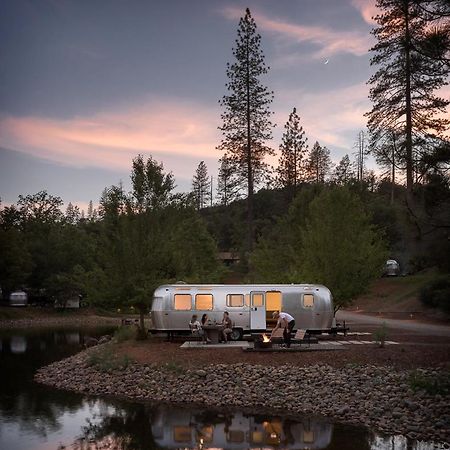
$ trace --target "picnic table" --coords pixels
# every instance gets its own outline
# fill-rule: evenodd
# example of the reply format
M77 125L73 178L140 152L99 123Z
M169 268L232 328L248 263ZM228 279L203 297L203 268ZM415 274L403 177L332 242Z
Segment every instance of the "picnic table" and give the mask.
M213 325L213 324L209 325L205 325L202 327L205 331L207 333L207 337L210 339L212 344L215 344L219 343L219 338L221 335L223 329L224 329L223 325L217 324Z

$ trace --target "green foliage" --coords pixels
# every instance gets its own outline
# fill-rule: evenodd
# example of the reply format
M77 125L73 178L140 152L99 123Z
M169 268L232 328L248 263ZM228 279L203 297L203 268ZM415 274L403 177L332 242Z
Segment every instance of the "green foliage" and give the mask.
M336 308L347 305L358 295L366 290L370 281L381 274L382 267L388 255L385 245L380 234L371 223L360 198L346 187L325 189L310 204L308 217L304 228L301 233L302 248L301 255L302 260L298 269L302 277L313 283L321 283L327 286L333 294Z
M136 327L132 326L123 326L119 328L114 332L114 339L117 343L121 343L126 341L129 340L136 339L137 335L137 331Z
M371 147L378 160L386 166L406 167L406 182L409 193L413 187L413 172L418 168L416 156L426 154L429 150L423 142L433 136L438 136L444 132L450 123L444 114L450 100L434 94L442 87L446 85L450 67L443 56L448 48L448 27L442 29L446 35L446 45L432 46L435 51L430 52L430 31L438 27L433 27L439 2L426 2L427 6L423 8L423 2L399 0L377 0L377 6L381 13L374 17L378 25L372 32L377 41L372 50L374 54L370 64L378 66L378 70L370 79L370 98L374 106L368 114L368 127L371 134Z
M192 181L192 191L195 201L195 205L198 210L210 205L211 199L211 181L208 175L207 167L204 161L201 161L198 165Z
M410 373L409 380L409 384L414 392L422 390L431 395L441 395L445 396L450 394L450 373L446 372L441 373L433 375L424 374L421 370L416 370Z
M304 282L325 284L333 294L337 308L350 303L352 299L365 290L372 279L380 274L387 255L385 245L380 234L371 223L370 218L358 196L346 187L327 187L315 186L302 190L292 204L286 217L279 220L276 226L261 239L251 258L254 279L263 282Z
M102 372L110 372L120 370L124 370L133 362L131 358L127 355L116 355L110 345L106 344L89 352L87 358L87 364L93 367Z
M423 287L420 292L420 299L422 303L426 306L439 309L443 311L448 314L450 314L450 275L443 275L436 278Z
M300 124L300 118L294 107L285 126L280 147L281 154L277 170L277 181L280 186L287 188L291 197L295 191L296 186L305 181L306 169L306 157L308 149L307 142L303 128Z
M388 331L386 323L387 322L383 322L382 326L376 330L373 334L375 341L380 347L384 347L385 346L385 342L388 335Z
M175 360L171 360L163 365L162 368L167 371L178 375L185 374L186 370L179 362Z
M263 230L261 238L251 256L250 261L252 273L251 274L253 280L259 282L289 283L292 282L308 281L299 277L298 270L303 253L302 249L301 232L302 228L306 225L306 220L310 203L323 189L322 185L316 184L303 186L289 208L288 214L280 217L274 225L270 224Z
M271 138L272 124L270 120L271 113L269 107L273 100L273 93L264 86L260 78L268 72L264 59L264 55L261 48L261 37L258 33L256 23L247 7L245 16L240 19L236 46L233 50L234 62L227 65L227 75L228 79L227 88L229 93L223 97L220 103L224 110L221 116L223 123L220 129L223 133L223 138L219 148L224 151L234 171L247 187L250 196L253 192L254 185L258 182L267 170L267 166L264 161L264 156L273 154L273 150L265 145L265 141ZM252 114L247 114L249 109Z

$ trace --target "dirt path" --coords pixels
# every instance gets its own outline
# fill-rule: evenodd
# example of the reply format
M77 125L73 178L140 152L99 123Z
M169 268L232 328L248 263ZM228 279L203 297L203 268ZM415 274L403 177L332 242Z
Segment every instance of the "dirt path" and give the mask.
M339 310L336 316L337 320L341 321L345 320L350 327L352 322L359 325L365 325L380 326L384 323L391 328L401 330L406 330L415 333L427 336L441 336L450 337L450 325L444 325L420 322L413 320L400 320L374 316L366 315L359 313Z

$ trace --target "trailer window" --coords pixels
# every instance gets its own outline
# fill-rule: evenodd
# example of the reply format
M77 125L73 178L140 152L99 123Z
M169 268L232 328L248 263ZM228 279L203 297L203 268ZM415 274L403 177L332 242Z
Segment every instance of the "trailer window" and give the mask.
M255 293L253 294L252 295L252 306L255 307L262 307L264 304L264 298L263 294L259 293Z
M281 292L275 291L269 291L267 292L266 293L266 310L269 311L281 311L281 303L282 297Z
M244 304L244 296L241 294L228 294L226 298L226 302L227 306L234 307L242 307Z
M191 310L191 295L189 294L175 294L174 297L174 309L177 310Z
M197 294L195 298L195 309L200 310L212 310L213 308L213 295L211 294Z
M314 305L314 295L310 294L304 294L303 297L303 306L308 308L312 308Z

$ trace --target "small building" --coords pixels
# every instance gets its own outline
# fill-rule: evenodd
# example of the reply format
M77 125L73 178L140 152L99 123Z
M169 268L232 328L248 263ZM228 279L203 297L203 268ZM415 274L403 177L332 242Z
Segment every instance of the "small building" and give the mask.
M227 266L231 266L239 263L240 259L238 254L234 252L219 252L218 255L218 259Z

